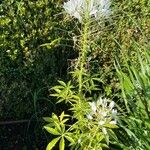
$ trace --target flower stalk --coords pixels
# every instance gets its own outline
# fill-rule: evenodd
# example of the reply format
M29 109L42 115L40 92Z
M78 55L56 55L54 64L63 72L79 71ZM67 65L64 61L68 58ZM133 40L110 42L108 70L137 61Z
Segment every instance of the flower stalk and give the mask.
M86 60L88 49L88 36L90 24L90 18L91 20L90 12L89 8L90 2L89 0L86 0L86 5L87 7L85 9L85 14L83 19L82 22L83 27L81 37L81 49L79 57L79 67L80 71L78 72L80 72L78 77L79 89L79 93L82 93L83 76L83 75L86 70L85 66L86 62Z
M89 18L88 15L89 17L88 13L86 19L85 17L85 22L83 24L83 31L81 41L81 51L79 57L79 65L80 71L78 79L79 85L79 93L82 93L83 74L85 71L85 66L87 54L88 48L88 34L89 26L90 24L88 18Z

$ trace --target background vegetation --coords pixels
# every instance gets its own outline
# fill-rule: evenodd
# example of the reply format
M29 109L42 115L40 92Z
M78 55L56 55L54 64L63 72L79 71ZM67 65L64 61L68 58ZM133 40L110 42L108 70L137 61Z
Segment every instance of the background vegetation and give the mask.
M79 34L75 27L78 25L75 20L69 18L64 15L62 7L63 2L59 0L55 1L45 0L3 0L0 6L0 101L0 120L3 121L19 120L26 119L30 121L28 124L10 125L3 125L0 129L1 140L0 149L44 149L47 144L47 136L42 129L42 117L50 115L54 112L59 114L63 110L67 110L66 104L56 105L52 97L49 96L49 89L56 84L57 79L66 80L71 77L67 75L68 70L70 70L69 66L73 63L78 56L78 52L74 46L74 42L71 37ZM96 46L94 43L91 45L92 49L91 53L88 57L90 61L90 65L93 74L97 74L101 77L100 92L110 97L116 101L122 99L121 90L123 85L120 84L121 79L119 77L113 62L116 60L123 73L130 74L126 65L126 61L129 60L136 66L140 66L139 62L139 58L136 54L138 49L140 48L140 57L143 50L149 49L150 31L150 2L147 0L134 0L130 1L126 0L115 0L112 4L113 13L109 20L99 29L99 33L97 37L93 36L96 40ZM133 97L132 93L126 97ZM136 136L141 133L136 131ZM120 105L124 106L124 100ZM132 141L128 141L127 146ZM140 122L137 127L140 128ZM149 145L149 143L144 145Z

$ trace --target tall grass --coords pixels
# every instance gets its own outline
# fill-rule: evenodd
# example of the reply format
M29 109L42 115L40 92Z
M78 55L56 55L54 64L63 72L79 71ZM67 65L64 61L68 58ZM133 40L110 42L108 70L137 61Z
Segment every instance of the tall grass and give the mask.
M122 128L125 130L126 134L122 135L119 136L123 136L122 141L125 145L129 147L128 149L143 150L149 150L150 144L150 135L149 137L150 131L150 52L149 52L147 44L142 46L135 42L134 45L136 52L135 50L135 55L136 63L135 61L131 59L131 56L127 54L124 56L126 61L124 63L124 67L120 66L118 62L117 63L117 70L121 85L122 93L122 97L124 100L126 107L126 111L127 113L125 117L123 118L122 123Z

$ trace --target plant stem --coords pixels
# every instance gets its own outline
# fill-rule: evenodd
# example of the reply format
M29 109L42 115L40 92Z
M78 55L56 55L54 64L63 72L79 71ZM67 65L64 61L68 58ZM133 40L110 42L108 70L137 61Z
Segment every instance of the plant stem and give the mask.
M81 41L81 50L79 58L79 66L80 64L79 69L80 69L79 74L78 80L79 84L79 93L82 93L82 88L83 78L83 74L85 71L85 66L87 54L88 44L88 37L89 23L90 23L89 20L90 19L89 16L89 12L87 12L85 16L85 21L83 23L83 31Z

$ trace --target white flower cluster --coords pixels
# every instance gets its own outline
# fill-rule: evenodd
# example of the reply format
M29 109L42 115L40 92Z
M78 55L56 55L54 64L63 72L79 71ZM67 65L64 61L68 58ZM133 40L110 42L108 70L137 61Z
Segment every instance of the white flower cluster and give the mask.
M109 16L111 11L110 10L110 4L111 6L110 0L69 0L68 2L64 3L63 7L67 13L76 18L81 22L86 12L88 12L90 16L94 16L97 20L98 19L101 17L105 17Z
M102 127L102 130L104 134L108 133L106 132L106 128L102 126L106 126L104 125L106 124L117 124L116 118L115 120L117 114L117 110L115 109L114 108L115 102L113 101L110 102L110 104L106 98L102 99L101 97L95 102L89 102L89 103L91 110L90 114L87 115L87 118L90 120L96 121L100 127L101 125Z

